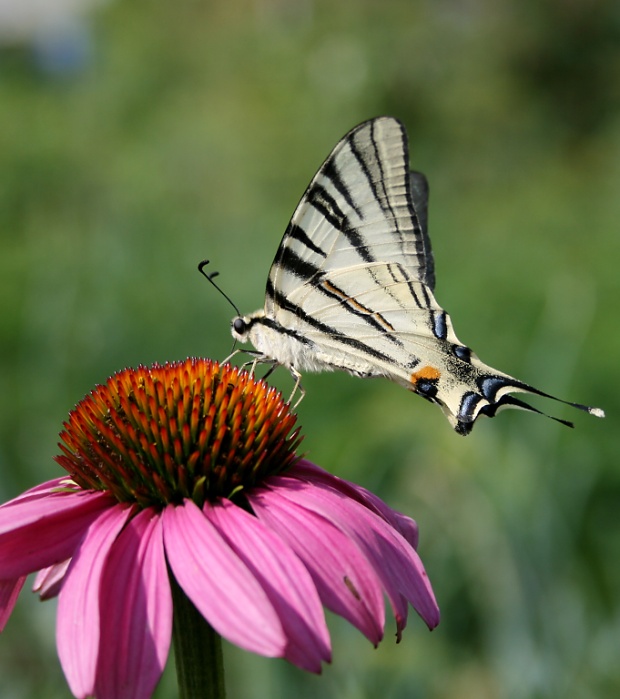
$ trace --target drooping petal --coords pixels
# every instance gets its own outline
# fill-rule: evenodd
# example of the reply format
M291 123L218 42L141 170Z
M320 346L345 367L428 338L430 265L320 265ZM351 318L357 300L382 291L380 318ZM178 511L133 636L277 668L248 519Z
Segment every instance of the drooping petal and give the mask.
M0 579L16 578L60 562L70 558L89 525L105 510L113 504L114 500L104 493L86 492L51 492L45 491L23 495L0 508Z
M44 569L40 570L36 575L32 590L39 593L39 596L42 601L50 599L58 595L60 591L63 581L71 561L71 558L67 560Z
M261 584L204 514L193 502L186 500L182 506L168 506L163 512L164 542L167 559L177 581L199 611L218 633L231 642L245 649L270 657L282 657L286 651L287 639L279 619Z
M27 576L23 576L19 578L11 580L0 580L0 631L3 630L12 612L18 597Z
M335 488L364 505L384 519L400 532L415 549L418 545L418 525L413 519L389 507L377 496L363 487L335 476L306 460L302 459L292 468L287 472L289 476L306 479L312 482L322 482L329 487Z
M41 496L56 493L67 488L72 481L66 476L62 476L42 483L32 487L9 501L0 505L0 510L4 508L10 507L15 504L34 498L40 498ZM73 482L73 487L75 490L75 485Z
M330 640L319 595L310 575L301 561L283 540L256 518L228 500L220 500L215 506L205 505L204 510L206 517L213 523L257 579L273 605L288 639L285 655L286 659L305 670L320 673L322 661L329 661L331 657Z
M101 580L101 639L97 666L96 699L149 699L164 669L170 646L172 627L172 600L164 553L162 528L160 516L152 510L143 510L128 523L116 540L106 561Z
M261 488L248 495L248 500L258 518L279 534L303 561L313 579L323 603L327 608L346 619L357 628L376 646L383 637L385 610L382 587L377 574L354 542L322 516L279 496L270 489Z
M82 698L91 695L94 691L100 634L100 612L101 576L109 551L132 512L132 508L118 504L103 512L89 527L85 536L74 554L59 597L56 632L59 658L71 690L76 697Z
M372 511L322 483L309 484L289 477L278 476L269 480L273 487L278 489L278 494L324 516L355 541L379 575L392 606L396 618L399 637L406 624L408 600L431 629L439 623L439 611L424 567L417 553L401 534Z

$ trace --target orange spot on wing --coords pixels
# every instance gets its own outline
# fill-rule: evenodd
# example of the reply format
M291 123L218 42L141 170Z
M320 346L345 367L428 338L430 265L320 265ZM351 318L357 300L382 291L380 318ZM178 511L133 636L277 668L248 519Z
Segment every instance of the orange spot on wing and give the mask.
M440 378L441 372L437 369L429 365L423 367L419 370L411 374L410 381L414 387L420 379L435 380Z

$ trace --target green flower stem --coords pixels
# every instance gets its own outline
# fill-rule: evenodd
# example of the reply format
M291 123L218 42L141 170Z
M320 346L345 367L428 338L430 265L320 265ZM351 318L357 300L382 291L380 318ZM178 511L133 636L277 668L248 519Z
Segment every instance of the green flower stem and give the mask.
M180 699L224 699L226 695L225 687L221 637L207 622L181 588L169 570L172 592L174 613L173 622L173 639L179 695Z

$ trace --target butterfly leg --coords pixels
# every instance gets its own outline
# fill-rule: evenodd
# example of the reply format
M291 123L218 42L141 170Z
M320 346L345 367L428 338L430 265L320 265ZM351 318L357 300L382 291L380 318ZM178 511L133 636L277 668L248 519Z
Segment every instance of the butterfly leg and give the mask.
M253 374L257 363L264 361L263 356L260 352L241 348L235 350L224 359L220 364L228 363L232 358L238 354L243 353L254 357L254 360L247 361L242 364L242 368L252 365L252 369L250 371L251 374Z
M239 349L235 349L234 351L230 353L227 357L220 362L220 364L222 364L229 363L232 358L238 354L246 351L247 350Z
M261 353L255 350L237 349L221 362L221 364L227 363L236 355L240 353L248 354L254 358L241 364L242 368L250 367L249 372L254 377L256 368L259 363L267 364L271 365L261 380L266 380L273 372L280 365L278 361L266 357ZM295 369L289 366L289 370L295 382L292 392L288 400L289 405L299 389L300 395L293 407L294 410L305 396L305 391L301 383L301 374Z
M274 370L279 364L277 361L267 358L263 355L257 355L253 360L247 362L242 365L244 367L251 365L251 369L249 371L250 375L254 375L256 368L259 363L264 364L272 364L268 370L260 380L264 380L268 378Z
M253 376L258 363L268 363L273 365L263 378L267 378L278 364L275 360L268 359L261 353L255 350L241 349L236 349L223 360L222 360L221 364L228 363L232 358L238 354L243 353L254 357L253 359L245 362L241 365L242 369L251 366L249 372Z
M291 374L295 382L292 392L288 400L288 404L290 405L295 394L299 389L299 397L293 406L293 410L295 410L301 402L305 396L305 391L301 383L302 374L293 367L288 367Z
M265 380L270 376L279 365L276 361L272 361L272 365L264 375L261 379Z

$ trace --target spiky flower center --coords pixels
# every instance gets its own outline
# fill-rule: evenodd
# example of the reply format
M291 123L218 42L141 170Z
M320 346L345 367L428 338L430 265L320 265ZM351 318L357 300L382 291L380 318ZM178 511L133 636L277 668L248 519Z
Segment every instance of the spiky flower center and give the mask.
M295 451L301 440L299 429L293 430L296 419L277 391L239 368L202 359L188 359L182 362L123 370L98 386L72 410L60 436L62 455L55 458L79 486L86 489L107 490L122 502L135 502L142 506L162 506L190 498L200 505L219 496L230 497L261 482L266 476L284 471L297 460Z

